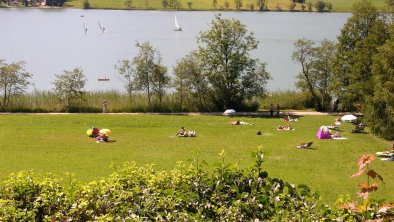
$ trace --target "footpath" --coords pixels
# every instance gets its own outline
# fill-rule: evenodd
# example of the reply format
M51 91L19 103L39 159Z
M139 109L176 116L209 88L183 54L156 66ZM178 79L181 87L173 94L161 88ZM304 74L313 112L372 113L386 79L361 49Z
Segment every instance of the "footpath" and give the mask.
M25 113L17 112L13 113L7 112L0 112L0 115L82 115L87 114L120 115L178 115L214 115L221 116L219 115L234 116L270 116L270 111L259 111L257 112L238 112L231 114L225 114L222 112L189 112L167 113L158 113L154 112L146 113L139 112L135 113L60 113L56 112L46 113ZM363 113L341 112L323 112L311 111L293 110L288 111L284 111L280 112L280 116L284 116L288 115L293 116L322 115L327 115L342 116L348 114L352 114L356 116L363 116ZM276 115L276 111L274 114Z

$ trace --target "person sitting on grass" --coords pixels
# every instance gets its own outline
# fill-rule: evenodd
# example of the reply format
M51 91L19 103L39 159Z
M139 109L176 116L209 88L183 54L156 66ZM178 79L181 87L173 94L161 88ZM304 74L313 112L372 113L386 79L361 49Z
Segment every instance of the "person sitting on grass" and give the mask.
M183 137L194 137L196 136L196 132L194 131L185 131L187 130L183 127L181 127L181 128L176 135L176 136Z
M179 136L183 136L187 135L186 130L186 129L182 126L180 130L178 131L176 135Z

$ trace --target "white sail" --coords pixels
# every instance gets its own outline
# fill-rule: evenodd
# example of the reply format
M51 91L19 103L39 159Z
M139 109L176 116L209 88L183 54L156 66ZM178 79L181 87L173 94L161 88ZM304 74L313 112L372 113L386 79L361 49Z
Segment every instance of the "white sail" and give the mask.
M176 15L175 16L175 29L176 27L175 31L181 31L182 30L178 23L178 21Z
M100 22L98 20L98 24L101 31L103 34L105 31L105 27L101 26Z
M82 19L83 25L83 29L85 36L87 33L87 27L86 27L84 22Z

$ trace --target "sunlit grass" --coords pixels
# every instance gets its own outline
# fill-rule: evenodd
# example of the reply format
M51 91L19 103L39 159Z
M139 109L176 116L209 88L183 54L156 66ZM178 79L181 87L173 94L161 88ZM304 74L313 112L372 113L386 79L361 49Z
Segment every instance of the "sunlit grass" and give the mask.
M237 163L242 167L248 167L254 163L251 152L256 151L257 147L262 144L266 153L264 167L272 177L278 177L295 184L306 184L319 193L332 204L340 194L349 194L353 196L357 190L356 184L362 179L349 178L357 169L356 161L364 152L372 153L389 149L389 144L369 134L350 134L353 124L344 124L342 134L350 139L344 140L316 140L315 133L319 126L331 124L335 117L331 116L306 116L293 123L294 131L277 131L276 126L284 123L281 119L256 117L236 117L203 115L199 116L131 114L79 114L57 115L42 114L34 115L10 114L0 116L0 179L5 179L10 173L25 170L33 170L39 173L51 172L61 178L67 172L74 173L80 180L89 181L96 177L108 175L111 171L110 164L119 165L126 161L134 161L139 165L153 163L157 169L166 170L172 169L178 160L188 162L199 154L199 159L204 160L209 164L208 169L212 170L215 163L220 162L218 154L223 148L226 152L226 163ZM394 184L394 163L377 160L372 164L376 171L382 174L385 180L375 197L394 200ZM114 133L110 136L117 142L100 144L86 135L86 130L91 126L111 129ZM179 138L174 135L181 126L197 131L197 138ZM313 149L304 150L295 148L300 142L314 140ZM236 119L255 124L246 126L232 126L228 122ZM263 135L257 136L256 131L261 131Z

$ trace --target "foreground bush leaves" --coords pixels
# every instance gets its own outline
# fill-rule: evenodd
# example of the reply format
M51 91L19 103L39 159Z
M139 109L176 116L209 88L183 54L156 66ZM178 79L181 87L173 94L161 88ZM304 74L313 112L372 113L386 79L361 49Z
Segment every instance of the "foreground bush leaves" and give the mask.
M203 170L198 164L187 166L180 162L175 169L168 171L155 171L151 165L138 167L133 163L125 163L120 169L116 170L107 178L101 178L85 184L77 181L70 176L66 179L58 180L49 175L42 177L36 176L31 172L22 172L14 174L0 186L0 221L326 221L335 220L342 217L350 220L354 217L347 212L333 210L320 203L319 197L310 191L308 187L303 185L297 187L279 179L269 177L260 167L247 169L240 169L235 165L226 165L222 164L211 174Z

